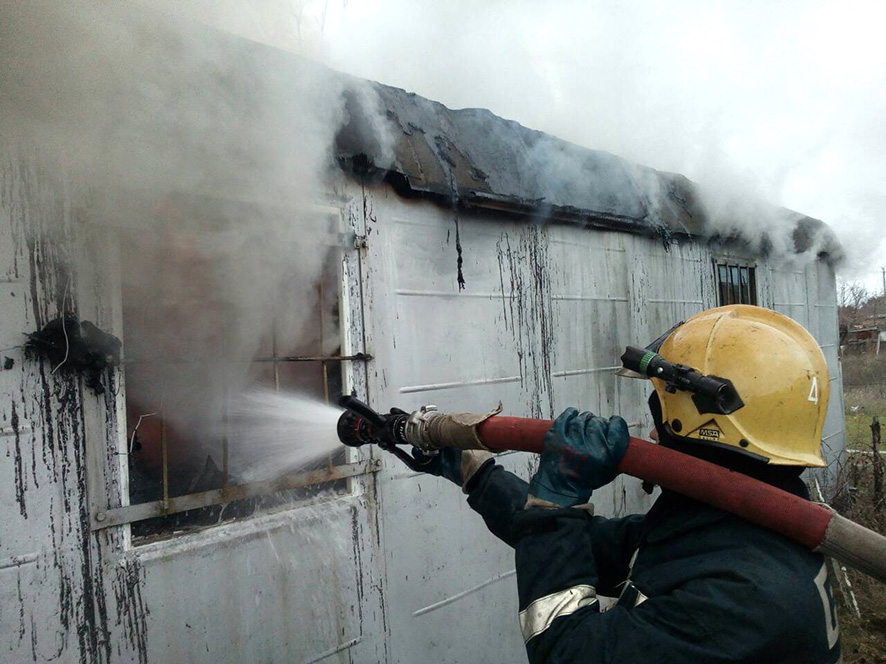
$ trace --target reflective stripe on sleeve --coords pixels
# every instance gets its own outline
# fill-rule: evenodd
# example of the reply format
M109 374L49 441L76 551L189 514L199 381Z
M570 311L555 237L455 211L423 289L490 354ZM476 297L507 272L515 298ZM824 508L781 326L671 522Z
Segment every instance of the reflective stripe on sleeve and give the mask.
M588 585L578 585L571 588L551 594L533 601L527 608L520 612L519 617L521 630L525 643L545 631L556 618L569 615L586 606L590 606L597 601L595 587Z

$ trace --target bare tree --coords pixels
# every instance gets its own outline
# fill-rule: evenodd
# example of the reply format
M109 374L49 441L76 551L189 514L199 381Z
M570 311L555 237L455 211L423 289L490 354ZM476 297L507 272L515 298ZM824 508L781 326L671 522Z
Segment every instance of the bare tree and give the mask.
M866 287L860 281L846 281L840 280L838 284L838 297L840 325L852 325L858 322L860 311L871 297Z

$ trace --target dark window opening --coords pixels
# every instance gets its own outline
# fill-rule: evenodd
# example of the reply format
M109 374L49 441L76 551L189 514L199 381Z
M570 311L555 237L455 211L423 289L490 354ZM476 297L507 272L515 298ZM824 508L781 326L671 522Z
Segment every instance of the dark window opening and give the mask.
M731 304L746 304L757 305L755 267L746 265L723 263L719 263L714 266L718 284L719 305L723 306Z
M313 256L298 255L299 247L273 247L265 237L226 238L217 230L167 228L162 234L131 232L121 245L124 359L130 504L136 505L236 487L288 475L346 463L344 449L310 462L288 457L278 441L264 449L230 427L231 409L239 394L257 389L304 396L334 404L343 390L339 313L341 285L341 248L326 246L312 248ZM319 484L277 491L131 522L133 539L141 543L327 495L335 496L347 491L348 479L337 479ZM288 250L298 258L278 260ZM293 265L291 275L280 268Z

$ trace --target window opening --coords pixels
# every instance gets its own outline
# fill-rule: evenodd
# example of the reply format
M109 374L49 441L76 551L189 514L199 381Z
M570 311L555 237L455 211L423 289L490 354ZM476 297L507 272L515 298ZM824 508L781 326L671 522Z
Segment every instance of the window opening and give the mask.
M137 544L308 500L347 492L349 477L359 473L359 464L347 464L344 447L318 462L275 465L275 449L253 450L231 428L231 403L239 392L255 388L310 396L333 404L343 392L343 362L364 360L363 356L342 357L339 324L342 249L334 246L316 247L323 255L307 273L297 262L293 274L269 274L262 263L269 238L223 238L217 230L169 230L160 237L132 234L122 242L124 367L126 402L130 507L122 523L131 522L133 539ZM260 476L250 472L258 460L271 469ZM251 459L256 453L266 458Z
M739 284L739 270L737 266L730 266L730 295L732 303L741 303L741 296Z
M730 301L729 284L729 278L728 267L725 265L717 265L719 296L719 301L721 306L726 304Z
M755 270L754 266L746 264L727 262L715 264L715 273L717 280L720 307L731 304L748 304L757 305L757 300Z

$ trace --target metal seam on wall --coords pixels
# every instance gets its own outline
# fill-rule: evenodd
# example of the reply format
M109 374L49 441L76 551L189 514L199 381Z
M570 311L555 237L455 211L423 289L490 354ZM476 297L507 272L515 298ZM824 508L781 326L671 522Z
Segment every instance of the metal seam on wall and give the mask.
M468 595L478 591L498 581L509 577L516 574L516 570L511 570L502 574L487 580L473 587L444 599L440 601L417 610L413 614L414 617L418 617L457 601Z
M425 297L436 297L453 298L457 297L460 299L468 298L481 299L499 299L512 297L513 293L493 292L470 292L464 291L460 292L452 291L432 291L401 289L397 289L396 294L400 296Z
M590 368L560 371L551 373L552 377L568 377L608 371L615 371L621 368L621 364L616 366L611 366L594 368Z
M625 296L596 296L574 295L552 295L551 299L555 301L602 301L627 302L628 298Z
M25 554L9 557L11 558L0 559L0 570L2 570L36 563L39 557L39 552L34 552L32 553Z
M304 662L306 664L315 664L344 650L346 650L363 641L363 635L352 639L312 657Z
M485 379L480 379L468 381L460 381L445 383L431 384L411 386L406 386L399 389L399 392L403 394L451 389L461 387L490 385L515 382L520 382L521 376L510 376L506 377Z

